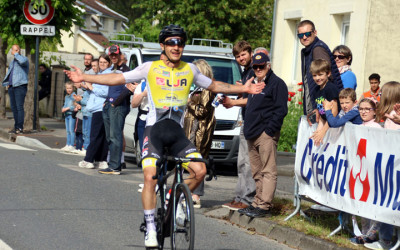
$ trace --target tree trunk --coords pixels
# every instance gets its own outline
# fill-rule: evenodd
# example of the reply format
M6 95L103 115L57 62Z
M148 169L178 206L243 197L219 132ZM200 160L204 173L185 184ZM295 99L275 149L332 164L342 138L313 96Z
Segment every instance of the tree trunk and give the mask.
M6 50L8 46L8 45L7 41L4 41L0 36L0 81L2 82L5 77L7 64L7 55ZM6 94L5 88L0 83L0 119L2 119L6 118L6 97L5 92Z
M29 65L28 86L24 107L25 113L24 126L24 130L30 131L33 130L33 124L34 104L34 88L35 82L34 84L35 76L35 54L30 54L31 48L36 43L31 43L26 40L25 45L26 55L29 61ZM39 109L38 102L36 99L36 130L40 132L39 113Z

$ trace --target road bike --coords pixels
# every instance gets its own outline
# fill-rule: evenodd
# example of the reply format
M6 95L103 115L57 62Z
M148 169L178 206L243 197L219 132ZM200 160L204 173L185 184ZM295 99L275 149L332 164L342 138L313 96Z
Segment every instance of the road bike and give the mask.
M195 233L195 223L194 210L191 192L188 186L184 182L184 176L182 164L192 162L202 162L206 164L209 176L205 180L210 181L213 177L216 179L213 160L212 158L208 160L197 158L181 158L167 155L157 161L157 168L156 175L152 177L157 180L156 192L157 198L156 217L155 219L157 230L158 249L163 249L164 245L164 241L166 237L170 237L171 243L171 249L194 249ZM140 231L146 233L146 224L144 220L140 227Z

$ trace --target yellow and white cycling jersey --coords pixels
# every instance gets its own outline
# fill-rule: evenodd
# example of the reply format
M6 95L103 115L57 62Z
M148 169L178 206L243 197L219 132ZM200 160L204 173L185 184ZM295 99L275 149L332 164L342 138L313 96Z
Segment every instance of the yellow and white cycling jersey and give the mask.
M146 122L146 126L150 126L159 121L165 119L172 119L182 125L183 121L183 114L185 110L191 85L194 83L198 86L207 89L212 82L211 79L203 75L194 64L181 61L177 68L171 68L165 65L163 61L159 60L160 61L147 62L131 71L123 73L126 82L138 82L142 79L146 78L148 93L148 98L150 107Z

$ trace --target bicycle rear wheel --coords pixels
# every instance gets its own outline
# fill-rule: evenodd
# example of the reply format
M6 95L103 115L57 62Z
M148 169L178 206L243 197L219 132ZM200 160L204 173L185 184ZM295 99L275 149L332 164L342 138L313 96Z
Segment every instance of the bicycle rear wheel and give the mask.
M173 208L171 222L171 249L194 249L195 229L194 211L192 198L191 197L191 193L188 187L185 183L181 183L176 185L174 196L173 203Z

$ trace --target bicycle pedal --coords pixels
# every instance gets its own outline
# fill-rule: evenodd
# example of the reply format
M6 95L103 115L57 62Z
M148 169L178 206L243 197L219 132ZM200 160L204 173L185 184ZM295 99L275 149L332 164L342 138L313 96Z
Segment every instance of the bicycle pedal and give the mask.
M145 222L144 224L143 222L140 226L140 231L142 232L146 232L147 230Z

